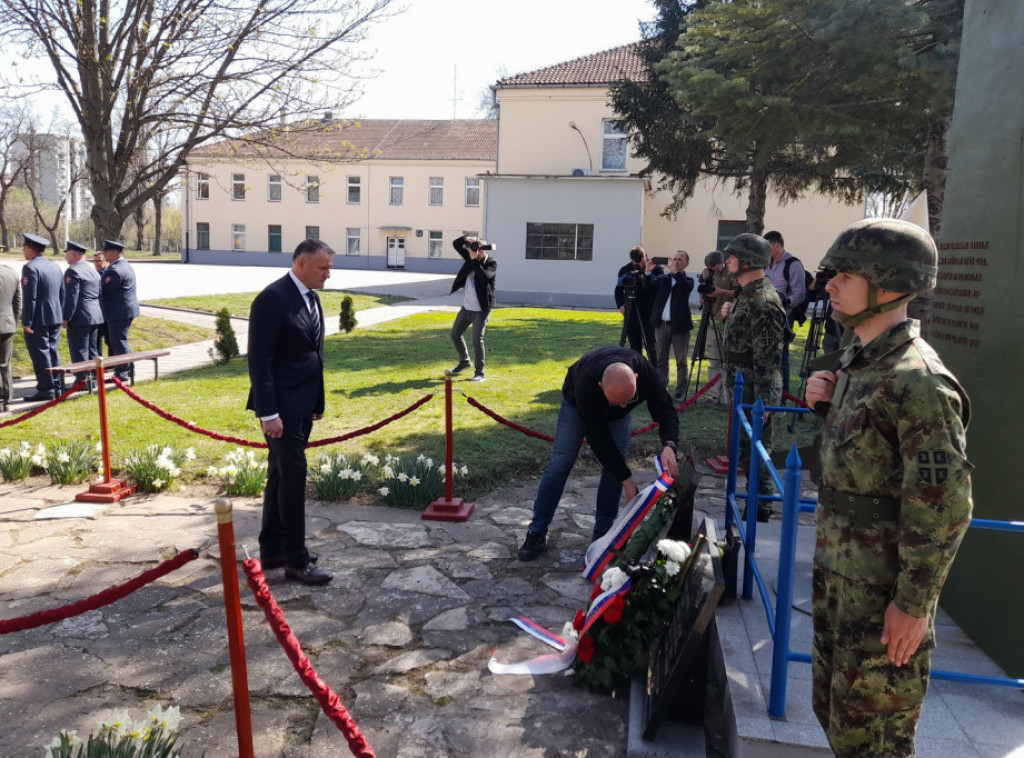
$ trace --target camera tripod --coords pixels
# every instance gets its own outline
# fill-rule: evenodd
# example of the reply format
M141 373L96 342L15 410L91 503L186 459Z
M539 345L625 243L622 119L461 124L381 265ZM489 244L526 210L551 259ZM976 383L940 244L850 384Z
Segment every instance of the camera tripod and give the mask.
M832 310L830 299L826 296L815 299L809 306L808 313L812 316L804 349L799 372L800 380L798 391L795 396L799 398L803 396L807 380L812 370L812 364L818 355ZM788 426L788 431L792 433L797 416L793 415Z
M694 343L686 384L684 400L690 395L690 381L693 380L694 393L698 388L701 364L706 357L706 350L708 334L710 323L712 335L718 356L722 356L721 345L721 338L717 322L712 313L715 302L714 298L704 298L702 306L702 313Z
M640 355L643 355L645 350L651 363L656 365L657 360L653 343L649 341L642 313L637 305L635 288L628 288L624 289L625 303L625 309L622 328L619 343L619 347L624 347L630 334L630 326L634 318L639 330L641 345ZM631 343L631 349L635 349Z

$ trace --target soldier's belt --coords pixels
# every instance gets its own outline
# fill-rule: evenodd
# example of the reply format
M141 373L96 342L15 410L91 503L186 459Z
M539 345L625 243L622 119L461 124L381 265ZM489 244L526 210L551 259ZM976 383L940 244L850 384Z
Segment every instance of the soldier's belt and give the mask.
M838 491L823 486L819 492L819 504L837 515L846 517L856 524L867 525L881 521L897 521L900 513L900 502L898 498L887 496L881 496L863 495Z
M750 352L726 352L726 362L732 365L742 367L749 367L753 365L753 354Z

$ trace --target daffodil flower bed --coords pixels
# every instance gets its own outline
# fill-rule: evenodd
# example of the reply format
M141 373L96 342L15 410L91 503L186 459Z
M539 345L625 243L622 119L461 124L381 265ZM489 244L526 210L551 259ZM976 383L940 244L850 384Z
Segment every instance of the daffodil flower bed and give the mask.
M350 499L369 483L371 467L379 465L379 458L369 453L364 454L359 461L351 461L342 453L328 454L324 453L319 455L315 466L310 466L309 473L317 500L341 501Z
M61 732L45 750L44 758L179 758L182 749L176 746L179 735L178 729L181 718L179 708L172 707L165 710L158 706L142 720L135 723L127 713L122 712L116 713L98 725L97 732L83 740L77 736L77 730Z
M45 448L41 442L35 450L28 442L22 441L18 447L0 449L0 474L6 482L22 481L28 478L34 466L42 466L45 454Z
M130 451L126 457L124 467L128 475L138 486L139 490L146 492L158 492L170 489L177 481L181 474L181 468L187 461L196 459L195 450L190 447L183 451L169 446L151 445L143 449Z
M431 459L421 454L415 460L404 460L400 457L388 454L385 458L385 463L379 471L383 486L378 488L378 494L390 505L407 508L424 508L443 494L445 485L445 467L443 462L436 463ZM469 470L466 466L459 467L453 463L453 475L466 476Z
M238 447L226 456L226 465L222 467L210 466L206 473L211 477L218 477L222 479L225 487L226 493L231 496L254 497L260 496L264 491L267 479L267 463L266 459L258 460L254 451Z

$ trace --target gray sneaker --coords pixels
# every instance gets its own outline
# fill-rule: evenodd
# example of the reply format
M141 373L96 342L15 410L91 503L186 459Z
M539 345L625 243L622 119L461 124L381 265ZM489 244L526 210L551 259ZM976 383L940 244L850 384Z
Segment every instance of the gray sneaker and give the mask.
M468 381L477 382L482 382L486 381L486 375L482 372L478 372Z
M518 551L518 560L526 562L535 560L546 548L546 537L539 535L532 531L528 531L524 542Z

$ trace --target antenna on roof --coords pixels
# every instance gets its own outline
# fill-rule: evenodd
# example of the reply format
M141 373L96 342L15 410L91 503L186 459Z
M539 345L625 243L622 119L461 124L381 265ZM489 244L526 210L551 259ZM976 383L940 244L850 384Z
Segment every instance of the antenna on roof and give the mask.
M453 91L452 104L453 102L452 120L456 120L457 116L456 111L458 102L461 100L458 98L457 81L457 65L453 65Z

